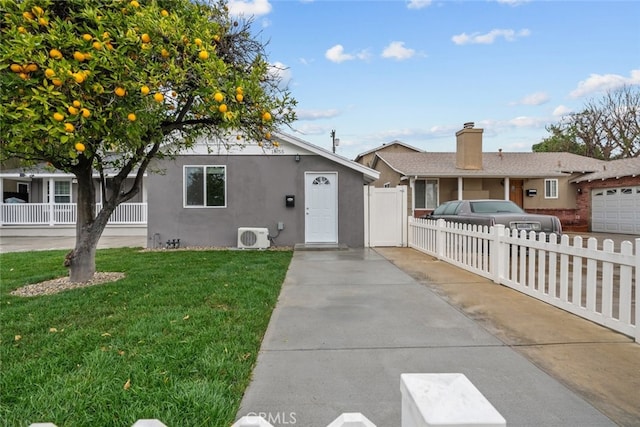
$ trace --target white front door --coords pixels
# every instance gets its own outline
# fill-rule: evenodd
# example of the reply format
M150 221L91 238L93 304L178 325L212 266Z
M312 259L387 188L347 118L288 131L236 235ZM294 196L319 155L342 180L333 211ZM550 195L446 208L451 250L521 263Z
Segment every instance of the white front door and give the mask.
M307 172L305 175L305 243L338 243L337 188L337 172Z

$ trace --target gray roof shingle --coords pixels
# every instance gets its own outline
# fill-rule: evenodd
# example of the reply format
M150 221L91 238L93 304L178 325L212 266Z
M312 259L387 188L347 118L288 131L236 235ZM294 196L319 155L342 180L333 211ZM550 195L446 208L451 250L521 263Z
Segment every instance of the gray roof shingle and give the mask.
M600 180L630 176L640 176L640 157L636 157L634 158L630 158L615 160L603 163L600 169L594 172L581 176L574 181L576 182Z
M564 176L574 173L587 173L599 171L607 162L570 153L553 153L487 152L483 153L483 170L468 170L456 168L456 153L448 152L392 153L381 152L377 154L378 158L386 163L393 169L405 176L453 177L462 176L493 177L539 177Z

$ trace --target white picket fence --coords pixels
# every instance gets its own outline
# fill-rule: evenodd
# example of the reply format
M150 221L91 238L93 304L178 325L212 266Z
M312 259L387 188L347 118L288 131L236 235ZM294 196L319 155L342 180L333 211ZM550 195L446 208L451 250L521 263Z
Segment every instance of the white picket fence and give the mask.
M463 373L403 373L401 377L400 385L401 403L401 427L420 427L437 426L460 427L465 426L502 427L506 426L506 420ZM377 426L361 413L343 413L326 427L375 427ZM274 427L268 414L251 414L239 418L231 427ZM143 419L138 421L131 427L168 427L157 419ZM57 427L52 423L33 423L28 427ZM282 424L298 424L295 418ZM274 422L280 425L279 415Z
M501 225L490 228L423 219L409 218L408 246L469 271L482 276L634 338L636 342L640 342L640 328L637 323L640 316L640 238L622 243L619 251L615 253L613 240L605 240L599 249L597 239L589 237L585 248L582 237L574 237L572 243L568 235L562 235L558 243L555 233L547 236L543 233L538 236L533 232L510 230Z

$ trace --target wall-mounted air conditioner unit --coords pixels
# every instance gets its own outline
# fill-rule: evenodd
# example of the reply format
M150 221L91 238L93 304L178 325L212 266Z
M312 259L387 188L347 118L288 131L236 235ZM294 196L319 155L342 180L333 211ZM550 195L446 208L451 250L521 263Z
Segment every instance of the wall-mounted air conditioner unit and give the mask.
M266 249L271 245L268 237L268 228L246 227L240 227L238 230L238 248L243 249Z

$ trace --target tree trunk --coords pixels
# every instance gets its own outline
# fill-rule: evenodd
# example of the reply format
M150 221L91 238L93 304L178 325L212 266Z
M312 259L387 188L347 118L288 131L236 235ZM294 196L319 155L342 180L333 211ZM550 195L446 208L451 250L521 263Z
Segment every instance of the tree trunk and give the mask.
M78 184L77 211L76 236L75 248L67 254L64 265L69 268L69 277L71 282L86 282L92 279L96 271L95 262L95 256L97 244L106 224L106 220L101 221L103 215L95 218L95 189L92 175L91 162L86 162L87 164L75 170ZM108 219L111 213L110 211L106 218Z

